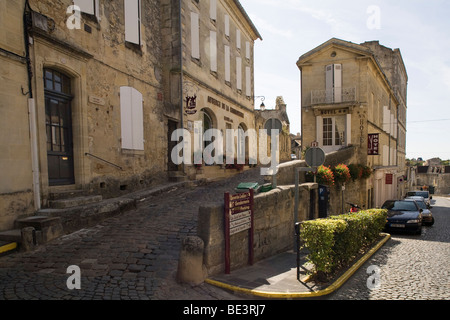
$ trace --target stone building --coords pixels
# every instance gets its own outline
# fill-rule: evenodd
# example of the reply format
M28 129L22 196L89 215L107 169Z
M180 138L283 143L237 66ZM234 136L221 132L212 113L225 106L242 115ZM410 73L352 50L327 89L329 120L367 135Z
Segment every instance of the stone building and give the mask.
M198 142L203 150L208 144L201 135L208 129L219 129L225 139L227 129L241 130L255 129L254 104L254 42L261 37L240 3L236 0L184 1L179 2L166 0L162 0L163 11L162 32L164 39L163 43L164 65L164 91L167 115L169 124L169 132L177 128L186 129L192 137L191 146ZM200 150L192 150L190 165L169 165L169 171L172 176L195 178L204 177L217 177L224 174L223 167L218 165L208 166L193 159L194 153ZM181 3L181 11L177 7Z
M374 171L372 178L368 180L359 200L368 207L379 207L386 199L401 197L405 192L404 178L405 168L407 84L408 79L405 66L399 49L393 50L380 45L377 41L358 44L333 38L300 57L297 64L301 72L302 116L302 140L303 148L316 141L327 153L351 146L357 147L352 163L370 166Z
M278 129L280 133L278 140L279 157L278 162L285 162L291 160L291 148L290 125L289 118L286 110L287 106L284 101L283 97L279 96L276 100L276 105L274 109L266 109L265 107L255 110L256 122L256 130L266 129L269 133L269 130L274 129ZM268 148L268 152L270 152L270 148Z
M150 1L132 0L12 0L0 2L0 127L2 131L0 147L0 231L10 229L18 217L30 215L50 205L52 200L69 194L83 196L87 202L93 195L108 198L168 181L171 171L192 172L193 168L177 167L170 161L173 147L172 133L177 127L193 131L195 121L202 121L204 128L254 128L253 45L260 35L237 0L185 1L154 0Z

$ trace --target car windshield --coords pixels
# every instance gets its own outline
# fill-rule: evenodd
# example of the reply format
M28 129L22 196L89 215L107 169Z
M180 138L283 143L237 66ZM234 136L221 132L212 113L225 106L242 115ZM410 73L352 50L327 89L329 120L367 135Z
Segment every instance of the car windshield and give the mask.
M415 201L419 207L419 208L423 209L427 209L427 207L425 203L421 200L415 200Z
M412 192L408 192L408 196L421 196L425 198L428 198L428 191L414 191Z
M383 209L386 209L394 211L416 211L418 210L415 203L412 201L388 201L390 202L386 202L383 206Z

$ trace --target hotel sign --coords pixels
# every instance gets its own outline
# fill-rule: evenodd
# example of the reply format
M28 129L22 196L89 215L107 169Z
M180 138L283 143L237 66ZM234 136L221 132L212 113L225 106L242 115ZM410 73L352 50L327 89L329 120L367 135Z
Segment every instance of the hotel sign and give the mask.
M368 137L368 155L379 155L379 134L369 134Z

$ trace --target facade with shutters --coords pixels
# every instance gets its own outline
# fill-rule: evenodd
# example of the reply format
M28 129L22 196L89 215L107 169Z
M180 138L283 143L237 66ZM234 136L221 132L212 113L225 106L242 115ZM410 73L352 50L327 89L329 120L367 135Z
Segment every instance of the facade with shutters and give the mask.
M333 38L300 57L297 64L301 71L302 85L302 143L303 149L315 141L327 153L351 146L356 147L356 155L353 163L368 166L374 170L374 174L366 183L366 188L361 192L360 202L368 207L380 207L386 199L404 197L406 187L404 183L405 168L407 79L406 69L399 49L394 50L383 46L376 41L357 44Z
M213 1L71 0L22 0L18 1L2 1L0 5L0 76L2 83L0 90L1 151L0 156L0 230L10 229L18 217L30 215L47 205L53 193L81 190L107 198L166 182L171 170L196 179L195 167L175 166L171 160L171 152L173 148L172 133L177 127L193 131L195 121L201 121L205 127L224 128L254 127L253 106L253 42L259 35L238 1L221 0Z

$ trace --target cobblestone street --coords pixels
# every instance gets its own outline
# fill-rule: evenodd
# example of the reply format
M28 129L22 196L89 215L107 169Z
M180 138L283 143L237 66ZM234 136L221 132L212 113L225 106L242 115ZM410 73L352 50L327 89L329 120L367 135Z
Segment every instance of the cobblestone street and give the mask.
M54 241L31 252L14 254L0 258L0 299L57 299L70 300L75 299L154 300L237 299L224 291L205 284L194 288L188 285L180 285L175 280L181 240L186 236L196 234L198 207L209 202L223 201L223 192L232 191L241 181L253 181L262 183L259 169L253 169L227 180L215 182L189 189L172 189L167 193L149 198L139 204L138 209L107 220L93 228L83 229ZM72 265L80 266L81 273L81 290L68 290L66 283L68 277L67 268Z
M450 198L435 198L432 211L437 222L431 227L424 227L421 236L411 235L393 234L390 240L368 261L350 278L348 282L329 298L337 300L450 300ZM372 290L368 289L367 281L371 274L367 272L371 265L380 267L379 287Z

